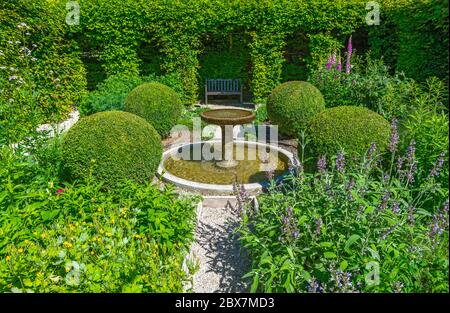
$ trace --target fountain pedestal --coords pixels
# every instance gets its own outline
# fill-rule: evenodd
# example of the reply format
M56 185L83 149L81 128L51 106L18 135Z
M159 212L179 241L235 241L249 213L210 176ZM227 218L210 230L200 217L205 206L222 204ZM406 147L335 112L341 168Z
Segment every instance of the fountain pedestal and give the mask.
M221 157L222 155L221 161L216 161L215 165L222 168L230 168L234 167L238 165L238 161L234 160L233 157L233 128L231 125L231 132L230 130L226 131L226 125L222 125L220 126L221 130L221 136L222 134L221 141Z
M217 125L221 127L221 132L222 136L221 141L221 149L222 147L221 156L222 156L220 161L216 160L215 165L222 168L232 168L238 165L238 161L233 159L233 127L236 125L240 125L249 123L253 121L256 115L252 111L241 109L214 109L201 113L202 120L208 123Z

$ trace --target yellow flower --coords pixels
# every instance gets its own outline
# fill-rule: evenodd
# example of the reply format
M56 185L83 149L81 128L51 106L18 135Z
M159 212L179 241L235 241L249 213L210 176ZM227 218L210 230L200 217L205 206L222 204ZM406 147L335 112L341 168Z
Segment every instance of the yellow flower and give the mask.
M65 241L63 244L65 247L69 249L73 247L73 245L69 242Z
M111 222L113 225L115 223L115 219L112 219Z
M23 251L23 248L19 248L18 251L19 253L23 253L24 249Z
M50 188L53 188L54 184L51 180L49 183Z
M7 255L9 256L6 256L6 260L8 263L11 259L11 256Z
M45 239L47 235L44 233L42 233L41 236L42 239Z

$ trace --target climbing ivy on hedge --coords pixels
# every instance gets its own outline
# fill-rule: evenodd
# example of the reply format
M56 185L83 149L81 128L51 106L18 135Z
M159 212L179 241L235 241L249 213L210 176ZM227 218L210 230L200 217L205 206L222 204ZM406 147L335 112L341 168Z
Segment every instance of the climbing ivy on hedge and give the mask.
M70 29L65 22L65 8L58 3L45 0L0 1L0 142L16 142L21 140L40 124L47 122L53 122L64 119L85 93L86 83L86 73L80 58L79 48L72 38Z
M283 0L228 0L194 0L190 1L144 0L78 0L81 9L80 26L69 26L65 24L66 0L39 0L34 2L27 0L18 0L5 5L10 8L2 17L2 28L15 27L13 22L20 9L20 15L43 25L38 39L56 47L64 47L64 53L72 52L70 68L80 67L80 49L98 57L107 76L116 75L142 75L142 46L148 47L158 55L161 74L175 74L183 87L184 103L191 103L197 100L199 91L199 59L209 42L208 38L213 37L217 38L237 34L246 38L250 67L248 85L255 101L262 102L272 89L281 82L282 69L285 58L284 54L288 38L300 33L308 50L304 61L309 71L315 67L334 49L342 45L352 33L362 29L369 29L369 41L376 56L384 56L390 66L405 71L408 76L419 79L434 75L447 79L448 58L446 47L448 43L448 1L410 0L381 0L381 25L367 28L364 18L367 13L365 0L330 1L326 0L297 1ZM62 40L70 40L70 45L61 45Z
M379 26L369 28L369 43L375 57L383 56L389 65L398 71L404 71L406 75L417 80L422 81L431 76L435 76L448 81L449 54L447 49L449 42L449 0L380 0L381 20Z
M224 1L220 0L173 1L157 0L124 0L120 1L106 0L81 0L82 15L80 29L80 40L89 42L87 46L99 52L100 59L108 75L126 72L136 74L139 70L140 60L137 52L142 42L146 42L157 48L162 55L161 70L166 73L177 73L184 88L185 102L196 101L198 94L198 82L199 56L205 48L206 39L210 36L224 36L235 33L247 35L250 39L248 46L251 66L250 85L253 96L256 100L264 99L276 85L280 84L286 37L299 29L311 36L323 33L342 41L350 34L364 25L365 2L361 0L354 0L335 2L324 0L305 1L271 0L264 1L254 0L243 1L237 0ZM317 38L312 44L326 50L322 55L327 55L332 48Z

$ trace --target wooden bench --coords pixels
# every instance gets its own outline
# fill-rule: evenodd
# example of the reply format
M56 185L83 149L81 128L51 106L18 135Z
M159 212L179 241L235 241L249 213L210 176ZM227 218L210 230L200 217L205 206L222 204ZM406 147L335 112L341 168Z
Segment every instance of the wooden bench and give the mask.
M240 103L243 104L243 93L241 81L240 79L206 79L205 88L205 104L208 104L208 96L223 95L236 95L240 96Z

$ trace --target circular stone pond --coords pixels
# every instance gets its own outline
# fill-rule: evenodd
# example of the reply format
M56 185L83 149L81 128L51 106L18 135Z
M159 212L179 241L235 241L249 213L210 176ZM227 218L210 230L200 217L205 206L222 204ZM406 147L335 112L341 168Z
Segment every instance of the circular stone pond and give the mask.
M237 165L232 168L223 168L217 165L213 155L215 154L220 156L222 152L222 142L218 140L204 142L188 143L173 147L166 151L163 155L162 161L158 169L158 174L164 180L183 188L203 190L204 191L227 192L233 192L233 183L237 180L241 184L249 191L255 191L260 190L267 182L267 171L271 171L275 179L281 178L288 173L288 170L293 161L293 155L289 152L279 147L257 142L243 141L233 141L233 159L237 161Z

